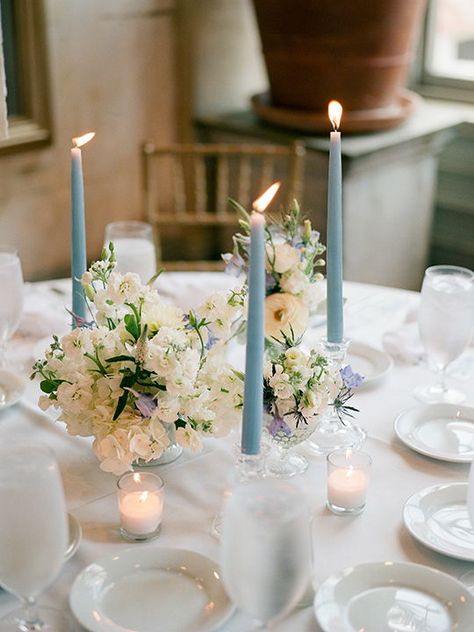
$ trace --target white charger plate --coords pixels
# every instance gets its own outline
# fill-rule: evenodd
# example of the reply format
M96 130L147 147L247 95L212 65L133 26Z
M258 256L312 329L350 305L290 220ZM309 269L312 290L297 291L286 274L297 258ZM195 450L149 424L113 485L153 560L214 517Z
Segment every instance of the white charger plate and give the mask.
M198 553L174 548L150 547L141 548L135 547L102 558L88 566L78 575L71 589L69 600L72 611L80 623L91 632L155 632L159 629L168 632L210 632L217 629L232 614L234 607L225 591L217 563Z
M403 515L404 523L413 537L432 550L457 559L474 561L474 530L471 524L466 504L468 483L456 483L436 485L426 488L410 497L404 506Z
M429 405L419 405L401 412L395 420L394 429L398 437L405 445L418 452L436 459L450 462L461 463L471 462L474 458L474 408L470 407L450 404L433 404Z
M0 412L19 402L26 388L26 381L24 377L14 372L7 369L0 369Z
M318 623L325 632L431 632L465 631L472 630L474 618L474 597L463 584L444 573L426 566L411 563L387 561L363 564L350 568L330 577L319 587L314 602L314 610Z
M356 341L350 341L345 364L350 364L354 371L364 376L364 381L361 388L365 385L373 384L377 381L382 379L393 368L393 360L388 354L382 351L364 343Z

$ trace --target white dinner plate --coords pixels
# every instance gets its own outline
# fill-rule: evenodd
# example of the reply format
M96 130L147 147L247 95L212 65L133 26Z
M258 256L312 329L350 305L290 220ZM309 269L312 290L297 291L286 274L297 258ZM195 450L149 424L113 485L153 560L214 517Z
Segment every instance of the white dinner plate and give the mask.
M450 404L433 404L429 405L420 405L406 410L399 414L394 423L394 430L401 441L414 450L420 453L440 460L459 463L471 462L474 458L474 408L470 407Z
M26 387L26 381L24 377L12 371L5 369L0 369L0 412L5 409L10 407L20 401Z
M82 536L82 530L79 521L73 515L68 513L68 517L69 539L68 546L65 553L65 561L69 560L75 553L80 543Z
M460 482L433 486L426 488L410 497L404 506L403 515L404 523L413 537L428 547L438 552L454 558L470 561L474 561L474 531L469 518L466 502L467 494L467 483Z
M140 548L134 547L102 558L85 568L77 577L70 592L70 606L76 618L90 632L177 632L209 632L218 628L233 613L234 607L226 593L221 579L219 565L208 558L195 552L173 548L151 547Z
M388 354L382 351L364 343L356 341L351 341L349 346L345 363L350 365L354 371L364 376L364 381L361 388L365 385L372 384L381 379L390 371L393 366L393 360Z
M463 584L444 573L426 566L410 563L389 561L362 564L345 570L328 578L317 591L314 604L316 618L324 632L450 632L456 630L468 632L473 629L474 615L474 597Z

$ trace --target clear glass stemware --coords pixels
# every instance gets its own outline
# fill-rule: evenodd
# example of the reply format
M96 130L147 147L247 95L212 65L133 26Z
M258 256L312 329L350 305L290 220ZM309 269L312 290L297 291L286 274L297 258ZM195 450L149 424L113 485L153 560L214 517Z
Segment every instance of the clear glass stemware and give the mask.
M235 489L225 508L222 531L221 566L224 583L229 594L237 606L253 619L257 628L268 626L285 615L295 607L305 591L311 575L311 543L309 510L304 496L301 491L284 481L261 479L242 484Z
M467 347L474 331L474 273L466 268L456 266L440 265L428 268L425 272L422 288L418 320L421 339L426 351L429 362L435 366L440 377L437 384L417 387L414 392L417 398L426 403L461 403L467 397L463 392L450 388L446 384L446 369Z
M153 230L151 225L144 222L136 221L117 221L106 225L104 245L107 246L110 242L114 243L116 259L116 270L123 274L130 272L140 275L142 283L146 283L157 273L156 253L153 238Z
M2 290L2 295L0 303L0 368L6 367L7 361L6 355L8 342L16 330L20 321L23 305L23 279L21 263L16 250L12 247L5 245L0 245L0 286Z
M69 617L63 611L37 606L37 598L53 581L61 570L68 541L68 522L63 488L58 466L51 451L45 447L28 445L0 448L0 586L23 601L23 607L0 619L0 629L4 632L64 632L70 629Z

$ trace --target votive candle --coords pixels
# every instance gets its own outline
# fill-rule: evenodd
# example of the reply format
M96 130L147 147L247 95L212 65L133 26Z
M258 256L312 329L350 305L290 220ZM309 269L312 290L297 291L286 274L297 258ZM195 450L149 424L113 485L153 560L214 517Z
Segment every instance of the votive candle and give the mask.
M163 514L164 496L164 483L160 477L152 473L133 472L123 475L118 481L118 499L121 533L128 540L147 540L156 537L159 533Z

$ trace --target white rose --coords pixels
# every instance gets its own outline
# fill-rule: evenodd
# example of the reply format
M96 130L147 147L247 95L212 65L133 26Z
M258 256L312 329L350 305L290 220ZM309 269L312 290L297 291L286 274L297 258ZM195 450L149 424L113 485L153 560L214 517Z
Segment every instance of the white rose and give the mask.
M292 294L299 295L305 292L306 289L309 284L307 275L303 271L300 266L298 266L290 270L283 275L280 280L280 286L283 291Z
M283 340L282 332L288 337L294 336L296 340L303 335L308 325L309 313L308 309L301 300L291 294L281 293L276 293L267 297L265 301L265 334L268 339L274 338L281 341Z
M280 274L283 274L300 262L300 252L288 243L280 243L282 244L267 245L266 249L267 255L267 262L270 269Z

